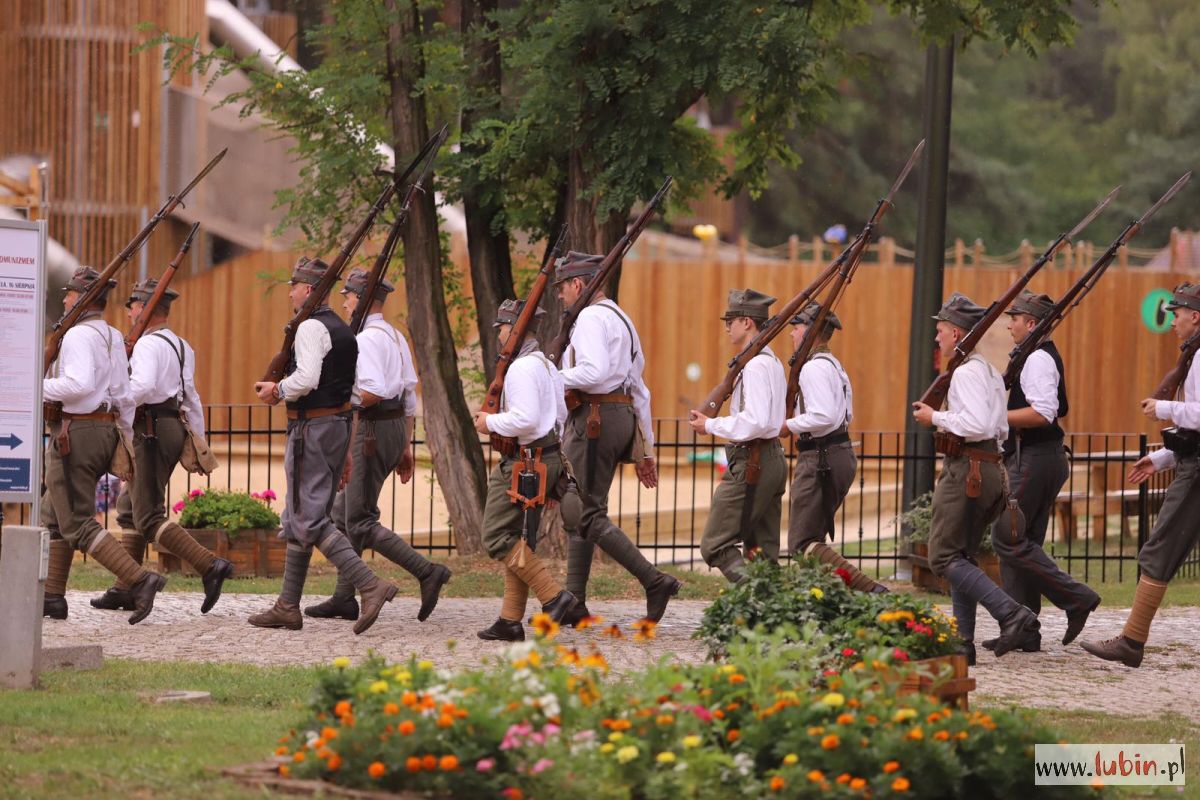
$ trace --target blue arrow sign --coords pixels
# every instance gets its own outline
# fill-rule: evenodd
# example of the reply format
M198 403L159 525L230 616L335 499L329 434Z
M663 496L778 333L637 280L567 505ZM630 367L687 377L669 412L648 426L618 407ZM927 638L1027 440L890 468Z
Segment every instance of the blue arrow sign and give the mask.
M0 437L0 446L7 445L10 450L14 449L23 442L14 434L10 434L6 436Z

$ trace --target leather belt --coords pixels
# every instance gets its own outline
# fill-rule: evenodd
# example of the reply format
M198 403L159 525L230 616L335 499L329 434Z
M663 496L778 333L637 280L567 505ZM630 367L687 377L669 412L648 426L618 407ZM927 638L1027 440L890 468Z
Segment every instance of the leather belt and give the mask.
M998 464L1002 462L1002 455L994 449L984 449L972 446L961 437L941 431L935 433L935 451L949 457L966 457L970 463L966 483L966 497L977 498L981 496L982 486L981 463L993 463ZM995 448L994 441L984 440L975 444L988 444L991 448Z
M64 420L83 420L106 421L117 421L118 413L109 411L98 411L81 414L71 413L63 411L60 416Z
M580 392L579 395L582 402L597 404L615 404L632 405L632 399L630 395L623 393L591 394Z
M730 444L734 448L739 448L756 449L762 446L780 442L777 437L766 437L764 438L748 440Z
M340 406L305 409L288 409L287 416L289 420L310 420L347 412L351 410L351 406L348 401Z
M404 418L406 416L404 407L389 409L377 409L377 405L366 408L356 408L355 412L361 420L372 421L384 421Z
M834 433L823 437L818 437L798 438L796 446L797 452L805 452L825 448L844 443L848 443L850 439L848 432L843 431Z

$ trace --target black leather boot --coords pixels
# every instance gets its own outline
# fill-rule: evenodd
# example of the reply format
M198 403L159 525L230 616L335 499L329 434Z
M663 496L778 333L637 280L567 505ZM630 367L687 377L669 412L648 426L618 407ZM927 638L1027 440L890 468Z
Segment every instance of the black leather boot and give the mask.
M205 592L205 597L201 607L201 613L205 614L210 611L220 597L224 581L233 575L233 566L231 562L223 558L217 557L202 577L202 581Z
M356 621L359 616L359 605L354 596L343 598L334 595L325 601L305 608L304 615L314 618L338 618L350 621Z
M578 604L578 600L570 592L563 590L548 603L542 606L542 611L545 613L556 623L562 623L564 619Z
M440 598L440 593L442 586L449 582L451 577L451 571L445 565L435 564L429 574L424 578L420 580L421 604L417 617L418 621L425 621L431 614L437 605Z
M92 607L103 610L134 610L134 602L132 594L129 590L118 589L111 586L104 594L89 601Z
M53 619L64 620L68 618L68 607L65 595L59 594L44 594L44 607L43 616Z
M478 638L489 641L525 641L524 629L520 621L509 621L499 617L490 627L477 633Z
M674 577L660 572L653 582L646 587L647 613L647 619L657 623L662 619L670 599L678 593L682 587L682 583Z

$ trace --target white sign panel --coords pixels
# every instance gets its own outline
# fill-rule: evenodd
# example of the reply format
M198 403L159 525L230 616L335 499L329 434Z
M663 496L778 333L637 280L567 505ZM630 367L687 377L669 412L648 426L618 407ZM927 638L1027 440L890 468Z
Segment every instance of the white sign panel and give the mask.
M46 228L44 222L31 222L0 220L0 501L36 503L41 485L40 462L43 443L41 393L44 328Z

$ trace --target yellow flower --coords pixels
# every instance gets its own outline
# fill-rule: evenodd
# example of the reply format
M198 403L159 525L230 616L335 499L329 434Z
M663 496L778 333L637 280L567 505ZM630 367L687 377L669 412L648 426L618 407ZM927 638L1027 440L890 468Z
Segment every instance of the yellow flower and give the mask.
M701 745L702 741L701 737L697 735L688 735L683 738L682 743L684 747L689 749L697 747Z
M344 656L340 656L333 659L333 667L340 669L344 669L350 666L350 659Z
M395 680L402 685L408 684L411 680L412 676L410 672L406 670L401 670L394 673Z
M552 638L558 634L560 627L548 614L543 612L533 615L532 624L538 635L547 638Z
M615 749L615 745L611 743L605 743L601 745L600 750L603 753L610 753Z
M729 674L737 672L738 668L736 666L729 664L725 664L720 667L719 669L720 673Z
M820 702L829 707L841 707L845 702L845 696L839 693L834 692L825 695Z
M385 681L380 680L372 683L369 688L369 691L374 694L386 693L389 688L389 684Z
M613 731L608 737L609 741L614 742L618 742L623 738L624 734L618 731Z
M429 670L433 668L433 662L428 660L420 660L417 665L418 669L425 670Z
M628 745L617 750L616 757L620 763L627 763L637 758L639 751L637 747L632 745Z
M785 756L783 760L783 764L789 766L796 764L798 761L798 757L795 753L790 753Z
M909 708L902 708L896 712L893 718L894 722L902 722L906 720L911 719L917 716L917 712L913 709Z
M824 594L823 590L817 587L812 587L814 588L810 588L810 595L816 599L819 600L823 599Z
M676 757L674 753L670 751L663 751L657 755L656 760L658 763L665 764L669 764L676 761Z

